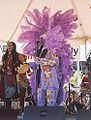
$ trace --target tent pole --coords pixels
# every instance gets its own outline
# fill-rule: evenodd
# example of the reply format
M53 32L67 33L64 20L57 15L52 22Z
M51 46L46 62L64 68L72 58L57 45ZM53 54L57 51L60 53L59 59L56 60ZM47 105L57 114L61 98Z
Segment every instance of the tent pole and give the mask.
M8 41L10 41L14 35L18 28L20 24L23 19L25 14L29 8L33 1L34 0L30 0L22 16L14 30L10 37Z

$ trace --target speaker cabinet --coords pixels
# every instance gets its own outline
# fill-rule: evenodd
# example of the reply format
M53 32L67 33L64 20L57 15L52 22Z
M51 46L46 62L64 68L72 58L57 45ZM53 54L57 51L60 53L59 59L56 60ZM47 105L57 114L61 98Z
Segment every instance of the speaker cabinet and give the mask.
M91 120L91 110L85 111L86 110L82 111L79 111L77 115L77 119L75 120Z
M34 107L29 106L25 107L23 120L65 120L64 116L65 112L64 114L64 108L59 106L55 107L57 106L53 107L46 107L48 106L44 107Z

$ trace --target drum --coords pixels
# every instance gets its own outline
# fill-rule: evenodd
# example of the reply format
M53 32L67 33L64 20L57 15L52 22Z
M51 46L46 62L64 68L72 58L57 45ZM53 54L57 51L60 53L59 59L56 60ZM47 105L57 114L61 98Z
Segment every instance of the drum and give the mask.
M29 71L31 75L32 71L27 63L24 64L21 64L17 69L18 74L23 74Z

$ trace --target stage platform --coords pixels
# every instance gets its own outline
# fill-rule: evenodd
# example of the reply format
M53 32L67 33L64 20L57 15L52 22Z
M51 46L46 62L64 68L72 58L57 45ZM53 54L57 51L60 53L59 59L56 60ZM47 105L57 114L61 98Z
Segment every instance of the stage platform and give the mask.
M31 108L33 109L29 108L25 108L24 115L23 114L23 119L21 119L17 118L18 113L19 112L14 110L10 111L4 109L0 110L0 120L91 120L91 110L87 111L81 111L75 115L71 115L65 114L63 110L58 108L58 109L54 107L54 109L49 109L51 108L46 109L42 109L41 116L40 118L40 111L39 109L41 108L33 108L35 109ZM46 115L46 111L47 113L49 115Z

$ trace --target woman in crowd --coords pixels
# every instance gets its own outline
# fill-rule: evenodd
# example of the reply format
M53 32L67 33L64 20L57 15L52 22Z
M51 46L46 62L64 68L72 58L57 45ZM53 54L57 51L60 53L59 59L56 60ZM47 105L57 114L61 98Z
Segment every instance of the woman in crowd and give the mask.
M2 60L2 65L1 69L2 73L1 72L2 76L3 90L3 98L6 104L6 109L9 111L11 111L11 100L17 97L21 98L20 99L20 103L21 113L24 109L24 101L25 93L26 89L20 84L17 84L17 77L16 77L18 73L17 71L17 67L21 64L23 64L25 61L26 60L24 55L23 54L19 54L16 50L16 44L13 42L8 42L7 45L7 50L5 54L3 55Z

